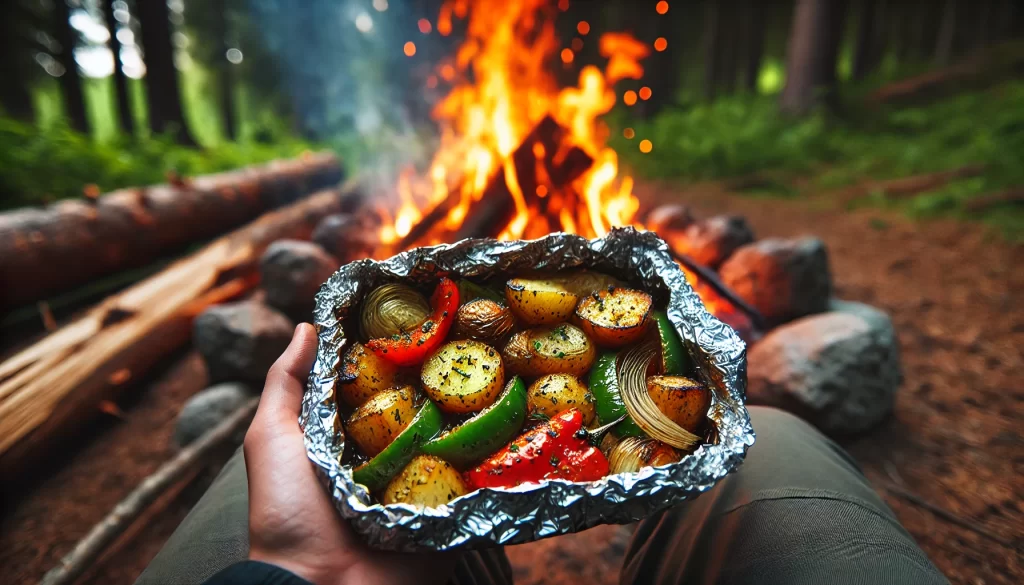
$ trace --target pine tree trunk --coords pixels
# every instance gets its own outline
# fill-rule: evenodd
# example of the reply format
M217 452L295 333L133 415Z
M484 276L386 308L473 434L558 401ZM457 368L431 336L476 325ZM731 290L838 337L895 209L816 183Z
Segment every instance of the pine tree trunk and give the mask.
M26 17L24 8L18 2L0 2L0 77L3 81L0 85L0 106L9 117L28 122L33 122L35 117L30 84L30 72L37 70L37 65L33 63L31 45L27 42L24 22Z
M809 112L816 104L818 97L823 95L827 100L834 94L836 83L835 66L841 39L846 2L841 0L798 0L794 14L787 52L786 83L780 99L780 107L783 112L800 115Z
M226 4L224 0L215 0L213 11L214 25L213 32L216 36L217 50L215 71L218 79L220 105L224 136L231 141L236 140L237 136L235 119L234 84L234 75L233 64L228 61L226 57L227 52L230 47L228 40L229 35Z
M53 0L53 31L55 39L60 47L59 51L55 56L57 60L63 67L65 71L59 78L59 85L61 90L65 111L70 126L76 130L85 134L90 133L90 128L85 105L83 89L78 67L74 55L76 33L70 23L70 8L65 0Z
M714 99L716 94L718 77L717 72L720 66L721 60L720 52L721 48L720 29L720 13L717 0L707 0L705 4L704 49L704 95L706 100L710 101Z
M764 41L764 36L766 25L765 18L766 14L764 3L759 0L747 0L744 7L747 18L746 37L747 41L746 60L744 66L744 87L747 91L756 93L758 86L758 81L763 59Z
M735 0L722 0L720 3L718 23L719 30L717 34L719 47L720 60L716 77L718 81L717 84L725 95L732 95L735 91L739 58L739 28L740 22L735 16L740 13L737 9L739 3Z
M177 141L182 144L192 146L197 145L189 132L184 116L178 79L178 73L174 63L174 51L172 41L172 30L166 0L140 0L136 5L141 28L146 70L145 81L150 130L154 135L173 130Z
M113 57L113 77L115 89L116 106L118 114L118 121L121 132L129 136L134 135L134 119L132 114L131 101L128 93L127 80L123 68L123 64L120 56L122 46L116 35L117 31L117 21L114 16L113 0L102 0L101 3L110 37L108 45Z
M934 61L939 65L943 65L948 63L952 55L953 43L956 31L957 9L956 0L945 0L936 43Z
M872 71L878 62L874 62L873 55L875 51L876 36L876 18L877 0L864 0L862 3L852 66L852 76L854 80L861 80Z

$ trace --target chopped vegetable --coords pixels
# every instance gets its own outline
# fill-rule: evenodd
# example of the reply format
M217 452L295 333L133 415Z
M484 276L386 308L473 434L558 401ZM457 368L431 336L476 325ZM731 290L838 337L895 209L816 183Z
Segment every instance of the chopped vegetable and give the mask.
M432 298L433 313L415 329L410 332L396 334L390 337L372 339L365 345L377 355L394 364L401 366L410 366L420 364L438 347L443 343L454 321L459 302L459 292L454 282L447 278L442 278L435 291Z
M459 414L479 411L493 403L501 391L504 383L504 366L497 350L481 342L469 340L447 342L428 358L421 371L421 379L425 392L444 412Z
M401 433L414 417L417 411L415 402L416 392L411 386L381 392L375 395L355 410L349 418L346 427L350 436L365 454L372 457L388 446L394 438Z
M504 487L512 487L531 482L537 482L548 479L562 479L572 481L594 481L608 474L608 460L600 450L590 444L588 434L583 427L583 414L577 409L570 409L547 422L534 427L480 465L464 475L469 489Z
M608 454L610 473L614 474L621 473L635 472L646 466L656 467L679 461L682 454L678 451L667 445L651 439L636 437L626 437L615 443Z
M649 338L639 345L627 350L617 358L618 383L623 402L629 415L647 435L678 449L689 450L700 444L701 437L682 427L660 410L648 391L647 380L647 372L658 351L658 342Z
M426 320L432 310L425 297L413 288L402 284L392 283L380 286L366 296L360 314L360 324L364 335L369 338L383 338L412 331Z
M646 331L652 306L652 298L646 293L636 290L621 288L613 288L593 293L583 298L576 307L574 320L589 337L602 347L617 348L636 342L642 338Z
M625 419L613 427L611 432L616 436L621 437L633 436L646 437L645 433L628 415L619 390L615 352L605 352L600 355L591 371L589 381L589 389L595 399L595 408L598 420L601 425L609 424L625 415Z
M562 283L554 280L533 280L516 278L508 281L505 291L509 306L518 320L529 325L545 325L556 324L568 320L576 306L578 296L569 291Z
M512 332L515 324L511 311L506 307L492 300L481 298L463 304L458 310L453 332L453 336L458 339L471 339L493 344L499 344L504 342Z
M659 336L661 348L661 370L664 375L683 375L689 368L689 357L683 345L672 324L665 313L657 310L653 315Z
M522 379L517 376L510 380L501 396L490 406L457 427L439 436L423 446L423 452L447 460L458 468L463 469L483 459L510 441L520 430L526 417L527 405L527 391Z
M566 323L553 327L547 327L528 330L514 334L503 350L502 355L506 365L513 372L530 378L553 373L564 373L579 376L584 375L593 363L596 353L596 349L589 339L578 327Z
M381 501L384 505L403 503L419 507L439 507L468 492L460 474L447 462L431 455L418 455L386 486Z
M404 431L400 434L382 451L367 462L355 468L352 477L354 482L362 484L372 491L376 491L385 487L390 479L412 459L421 446L439 433L443 422L441 411L432 403L426 401Z
M605 274L593 271L585 270L559 275L553 279L564 286L568 290L581 298L592 293L611 288L619 288L625 286L622 282L615 278Z
M580 410L584 418L583 426L590 427L595 417L594 399L584 384L577 377L567 374L549 374L538 379L530 387L528 393L528 405L529 413L533 416L539 413L550 419L571 408L576 408Z
M480 285L468 280L459 280L457 284L462 302L466 303L478 299L486 299L501 303L505 303L505 297L500 293L485 286Z
M344 354L338 388L339 397L350 406L357 407L363 404L374 395L385 390L393 387L398 373L398 367L370 352L361 343L355 342Z
M679 426L695 434L702 431L711 402L711 394L707 387L691 379L680 376L649 376L647 380L647 389L650 396L661 412Z

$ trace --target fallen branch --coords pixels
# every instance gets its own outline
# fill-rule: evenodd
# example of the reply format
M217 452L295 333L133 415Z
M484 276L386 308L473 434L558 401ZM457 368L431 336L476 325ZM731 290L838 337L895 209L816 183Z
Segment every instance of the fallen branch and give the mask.
M887 197L903 198L933 190L955 180L973 177L981 175L985 169L985 165L970 165L951 170L910 176L901 178L882 181L868 181L839 191L832 196L841 203L846 204L872 193L881 192Z
M1010 549L1017 549L1016 545L1007 539L993 533L985 527L976 522L961 517L948 510L927 501L915 494L895 484L886 482L884 485L889 492L902 499L925 509L942 519L966 529Z
M1024 187L1016 187L1001 191L978 196L971 199L965 203L964 208L967 212L976 213L983 212L995 207L1006 205L1017 205L1024 204Z
M112 543L158 498L201 464L206 456L249 424L257 408L259 399L252 397L248 402L194 442L180 451L174 458L164 464L154 473L148 477L124 499L62 558L58 565L46 573L40 581L40 585L66 585L71 583L91 566L107 547Z
M673 258L689 270L697 274L700 279L722 297L747 316L758 333L763 333L767 331L764 318L760 311L748 303L722 282L714 271L707 267L702 265L687 255L674 252L670 248L670 253Z
M269 244L281 238L308 239L317 222L326 215L339 212L344 196L355 193L356 185L352 183L341 190L326 191L267 214L256 221L224 237L101 303L83 315L0 364L0 476L9 482L24 463L38 459L47 447L73 432L95 414L100 403L116 396L163 358L188 343L193 319L205 308L249 291L258 283L258 259Z
M267 211L295 201L310 193L337 184L342 175L338 159L330 153L319 153L229 172L191 178L172 177L169 184L119 190L102 196L63 201L44 208L26 208L0 214L0 296L0 309L13 307L43 298L50 294L71 289L104 276L151 263L192 243L204 241L244 224Z

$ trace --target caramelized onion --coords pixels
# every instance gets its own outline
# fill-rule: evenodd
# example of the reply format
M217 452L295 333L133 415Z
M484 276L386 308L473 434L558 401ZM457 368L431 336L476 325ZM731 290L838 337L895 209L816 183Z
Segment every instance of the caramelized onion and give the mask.
M675 462L681 458L681 454L670 446L652 439L637 437L625 437L614 444L608 453L610 473L614 474L640 471L641 467L663 465Z
M364 335L369 339L384 338L409 331L419 326L430 315L431 309L427 299L414 289L402 284L393 283L380 286L369 294L364 300L360 316L360 324Z
M648 393L646 382L650 362L658 356L658 342L649 336L643 342L620 355L617 364L617 375L621 396L627 412L640 428L652 438L678 449L688 450L700 444L702 439L674 422L661 411Z

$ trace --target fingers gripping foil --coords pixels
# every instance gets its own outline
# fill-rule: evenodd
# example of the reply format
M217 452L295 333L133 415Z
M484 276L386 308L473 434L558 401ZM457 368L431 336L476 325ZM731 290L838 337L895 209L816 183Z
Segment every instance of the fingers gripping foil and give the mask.
M576 235L554 234L535 241L500 242L489 239L471 239L452 244L410 250L384 261L362 260L341 267L317 293L314 316L318 335L318 354L307 385L300 419L307 452L328 488L337 510L373 548L404 551L446 550L522 543L582 530L601 524L632 522L696 496L707 490L739 466L755 437L745 405L746 365L745 346L733 330L710 314L669 255L666 244L653 233L618 227L606 236L592 241ZM422 283L429 288L441 277L482 279L507 277L529 271L559 272L584 268L605 272L652 293L657 303L668 303L667 315L692 354L700 375L714 392L708 415L717 431L714 444L705 444L676 463L658 468L644 468L635 473L612 475L593 482L579 483L555 480L508 489L482 489L461 497L440 508L419 509L403 504L384 506L374 503L364 487L352 481L352 467L341 464L346 441L334 399L343 349L357 334L346 319L369 291L384 283L398 281Z

